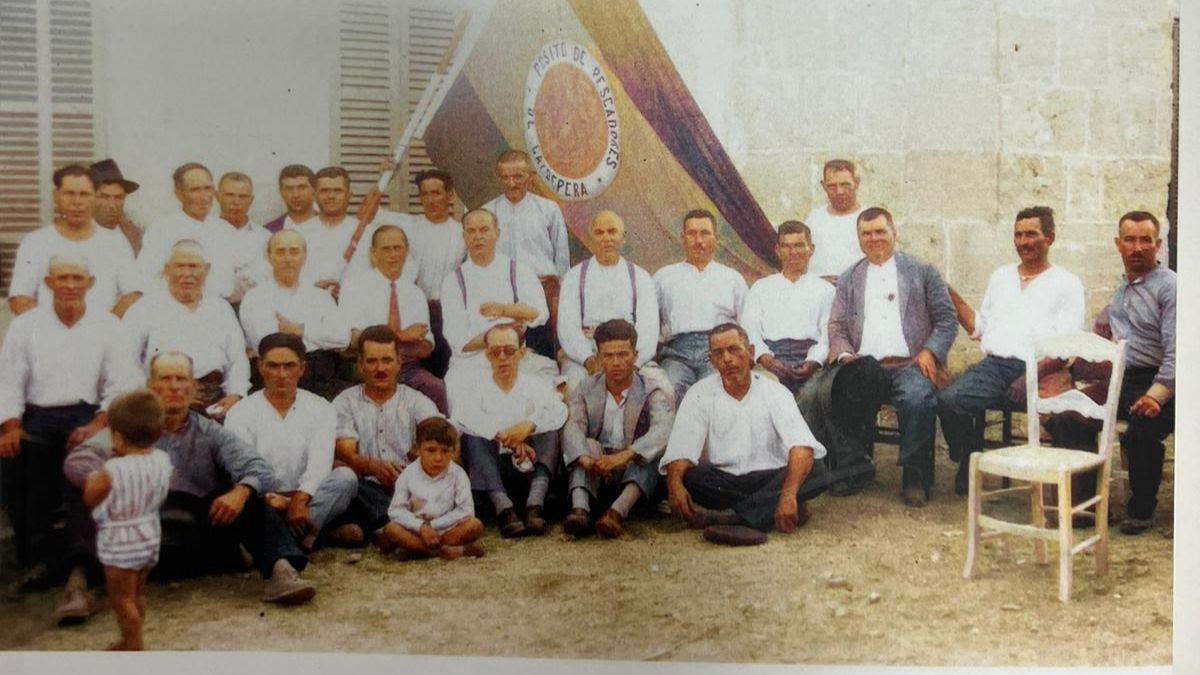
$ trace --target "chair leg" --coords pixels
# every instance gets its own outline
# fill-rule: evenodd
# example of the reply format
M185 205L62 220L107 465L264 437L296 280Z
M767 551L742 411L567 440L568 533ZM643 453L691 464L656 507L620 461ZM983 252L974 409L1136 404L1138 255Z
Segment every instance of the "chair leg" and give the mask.
M1058 514L1060 571L1059 576L1059 599L1063 602L1069 602L1072 577L1072 536L1073 518L1071 512L1072 499L1070 474L1062 470L1059 475L1058 486Z
M1096 531L1099 538L1095 546L1096 566L1096 576L1105 576L1108 571L1109 562L1108 539L1109 484L1110 470L1109 463L1105 462L1101 467L1098 488L1100 492L1100 499L1095 506L1096 517L1095 524Z
M1046 524L1044 502L1043 484L1035 482L1031 484L1031 498L1032 524L1037 527L1044 528ZM1039 538L1034 540L1034 547L1035 559L1039 565L1048 565L1048 560L1045 541Z
M969 460L968 507L967 554L964 569L964 577L969 579L975 574L979 539L979 530L978 519L981 513L982 498L981 491L981 475L978 469L978 463L979 453L970 453Z

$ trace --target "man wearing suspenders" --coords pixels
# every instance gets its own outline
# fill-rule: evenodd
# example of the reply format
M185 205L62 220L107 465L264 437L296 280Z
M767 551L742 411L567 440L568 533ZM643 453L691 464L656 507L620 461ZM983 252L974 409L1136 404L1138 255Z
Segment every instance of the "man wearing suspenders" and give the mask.
M568 390L572 390L587 377L600 372L601 366L592 333L598 325L611 319L622 319L634 325L638 335L636 368L641 369L654 355L659 328L658 305L652 278L646 271L621 255L625 232L623 220L613 211L602 211L595 216L589 226L589 247L595 256L573 267L563 278L559 310L558 337L566 358L561 366Z

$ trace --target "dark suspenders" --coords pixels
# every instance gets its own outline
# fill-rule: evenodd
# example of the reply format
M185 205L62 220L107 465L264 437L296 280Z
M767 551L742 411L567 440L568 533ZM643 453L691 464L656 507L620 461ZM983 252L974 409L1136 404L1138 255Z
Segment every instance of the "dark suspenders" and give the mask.
M510 258L509 273L509 278L512 291L513 303L515 304L519 302L519 295L517 290L516 269L517 262ZM466 285L460 262L455 268L455 274L460 288L464 309L468 309Z
M585 291L587 271L592 258L589 257L584 260L581 265L579 298L580 296L580 319L582 323L585 312L586 303L584 291ZM636 279L635 266L626 258L626 266L628 273L632 294L632 313L635 323L637 318L637 308L638 296L636 284Z

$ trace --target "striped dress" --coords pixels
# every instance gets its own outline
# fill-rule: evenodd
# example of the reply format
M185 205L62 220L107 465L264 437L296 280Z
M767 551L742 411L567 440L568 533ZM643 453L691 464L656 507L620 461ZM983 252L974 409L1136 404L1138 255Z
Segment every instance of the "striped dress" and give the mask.
M157 564L161 539L161 526L158 510L167 497L172 469L168 455L163 450L155 449L148 454L114 457L105 462L104 469L111 478L111 489L106 497L93 511L93 517L97 525L97 556L104 566L133 570L147 569Z

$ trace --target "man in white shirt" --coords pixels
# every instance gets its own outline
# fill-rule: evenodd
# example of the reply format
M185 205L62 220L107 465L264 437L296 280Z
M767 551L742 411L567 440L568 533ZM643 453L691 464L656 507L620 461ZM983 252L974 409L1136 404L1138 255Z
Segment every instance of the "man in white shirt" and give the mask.
M343 332L349 332L351 342L357 342L357 333L370 326L380 324L390 326L401 345L400 354L402 361L399 377L401 383L407 384L430 398L444 414L447 410L445 383L421 367L421 360L433 352L434 341L429 329L428 305L422 292L403 273L409 251L407 237L401 228L391 225L382 225L375 230L370 239L369 254L371 267L347 280L340 301Z
M271 233L249 219L248 211L254 199L252 181L246 174L234 171L223 174L218 182L216 198L220 208L220 219L232 227L227 230L226 242L229 248L223 253L229 257L233 270L233 290L228 299L236 312L247 291L270 277L270 271L265 258L266 243Z
M87 303L97 311L121 312L136 299L136 280L132 275L133 253L127 241L121 234L98 225L93 217L96 190L95 179L88 168L78 165L69 165L58 170L53 174L55 206L62 215L61 221L39 228L25 237L18 248L10 282L8 304L15 316L36 307L39 299L46 297L43 281L49 260L56 255L85 256L94 280L87 294Z
M333 469L336 417L332 404L312 393L299 389L298 384L304 368L304 345L298 336L276 333L266 337L259 343L259 366L265 388L256 392L229 412L226 424L229 430L255 448L271 467L275 477L272 493L266 496L268 505L287 514L285 518L302 548L311 550L325 525L347 508L357 489L357 478L349 466Z
M484 334L494 325L517 322L526 328L544 325L548 314L542 287L532 269L495 251L499 233L494 215L485 209L476 209L464 215L462 233L468 258L443 280L441 292L445 338L453 351L446 377L447 388L452 380L461 379L467 383L487 375L489 367L482 355L484 348ZM520 364L522 371L541 373L548 377L558 377L557 365L551 360L539 354L526 353Z
M481 380L452 383L448 391L452 419L463 434L461 441L463 459L470 476L472 491L486 493L494 508L502 537L545 533L546 524L542 511L549 484L560 459L559 432L567 418L567 406L548 380L519 371L518 365L526 349L518 327L508 324L492 327L483 337L486 356L492 375ZM512 484L517 470L531 473L524 524L518 519L504 479L507 474ZM500 457L502 452L512 459Z
M344 388L337 377L341 351L349 342L349 331L345 330L338 307L329 294L313 286L299 283L306 256L306 244L301 234L294 230L283 230L271 236L267 244L267 258L271 268L271 278L256 286L247 293L241 305L239 317L245 336L247 349L256 354L258 343L269 334L278 332L299 336L303 341L306 349L304 374L300 381L300 387L329 399Z
M367 533L377 533L388 521L388 511L397 478L415 457L414 435L417 424L426 418L442 416L433 402L423 394L396 381L400 366L401 344L393 331L385 325L369 326L359 334L357 343L358 365L364 382L341 392L333 402L337 418L336 459L353 470L358 477L358 491L345 516L358 531L353 536L363 541Z
M936 393L946 359L957 332L956 315L943 279L933 267L895 249L895 223L887 210L874 206L860 213L858 225L860 248L866 256L839 276L829 325L830 363L836 366L811 379L797 397L802 414L839 432L828 437L835 480L854 483L837 491L844 496L862 488L873 476L872 454L874 423L879 407L888 400L896 408L900 434L898 463L902 466L902 502L911 507L925 506L933 480L933 458L937 403Z
M461 224L451 216L451 207L455 200L454 181L449 173L435 169L421 172L414 180L423 212L420 216L397 212L381 211L374 223L397 225L404 230L411 244L410 257L417 268L415 282L427 298L429 307L430 329L435 341L434 351L423 363L436 377L445 377L452 351L444 338L441 299L442 283L466 257Z
M976 433L977 419L987 408L1005 402L1010 386L1025 373L1025 363L1032 355L1035 342L1041 338L1084 330L1086 304L1083 284L1077 276L1049 261L1049 251L1055 239L1056 230L1053 210L1042 205L1020 210L1014 224L1014 245L1021 262L1000 266L990 277L979 312L967 314L967 327L972 339L980 340L984 358L970 367L954 382L938 394L938 411L951 459L959 463L954 489L958 495L966 494L970 453L981 451L981 437Z
M192 359L199 390L193 406L196 411L218 420L248 392L250 386L244 334L229 304L223 299L210 297L205 286L210 268L204 248L193 240L182 240L172 246L163 269L167 290L155 290L132 307L123 320L123 326L132 339L134 352L144 366L156 353L167 351L180 351Z
M304 236L309 248L308 260L301 276L305 284L316 286L327 291L336 298L348 267L345 254L357 226L357 219L347 213L352 196L349 174L341 167L331 166L319 170L315 175L316 197L319 216L295 227Z
M814 247L816 251L811 264L811 272L832 282L847 268L860 258L860 251L857 235L857 219L863 208L858 203L857 192L860 182L856 167L852 162L842 159L832 159L824 164L821 185L828 198L828 204L814 206L803 221L811 228Z
M828 356L828 322L835 293L834 287L819 277L808 273L809 262L815 251L808 226L798 221L788 221L779 225L775 252L781 263L781 272L758 280L750 289L746 297L741 321L755 350L758 365L776 376L793 394L818 370Z
M658 462L670 434L674 417L674 402L669 383L643 377L636 369L638 332L630 322L618 318L608 320L596 327L595 338L602 367L601 372L584 380L570 397L568 421L562 432L563 459L570 471L570 493L572 509L563 524L565 533L578 536L590 527L591 500L609 505L594 526L601 536L611 539L620 535L623 523L638 500L651 497L658 482Z
M537 353L555 359L555 332L560 279L569 269L569 239L562 211L557 203L529 192L535 178L532 162L526 152L509 149L497 158L496 176L502 188L502 194L482 206L495 215L500 233L498 252L526 265L537 275L542 285L549 313L545 327L535 326L529 331L527 345Z
M0 471L4 506L12 523L19 565L30 568L34 584L51 580L66 570L59 569L64 553L63 527L60 522L63 484L62 463L67 449L89 438L106 425L106 405L118 394L138 387L140 375L117 319L105 310L88 310L85 298L94 281L85 258L74 254L53 255L44 271L48 293L47 302L13 319L0 348Z
M557 328L559 342L566 357L562 368L569 392L586 378L601 371L601 365L593 335L597 326L611 319L622 319L633 324L639 337L636 349L638 354L637 367L641 368L653 358L659 333L659 315L657 297L651 276L644 269L620 255L625 239L625 226L620 216L611 211L600 211L588 226L589 246L594 256L573 267L563 278Z
M228 251L229 225L212 212L215 193L212 174L204 165L196 162L182 164L173 173L175 195L181 206L181 210L161 219L147 230L141 251L137 259L137 267L142 294L162 288L161 273L173 246L180 240L189 239L199 243L209 252L211 269L208 275L208 291L212 297L227 298L233 291L233 264L223 253Z
M305 165L293 164L284 167L279 173L278 188L286 209L285 213L265 224L264 228L272 233L285 229L294 229L316 217L318 212L313 208L315 196L315 177L311 169Z
M659 354L659 362L674 386L677 401L681 401L688 388L694 383L713 372L708 357L708 332L718 324L740 321L747 285L741 274L715 261L714 256L717 245L715 216L707 210L697 209L684 215L682 241L686 260L659 269L654 276L665 344Z
M807 522L810 516L804 502L818 495L825 488L826 476L822 459L826 448L814 438L786 388L751 370L755 353L742 327L728 322L710 330L710 358L717 373L706 377L690 389L680 405L659 469L667 477L668 499L673 512L697 528L717 524L740 524L765 532L775 528L789 534Z

